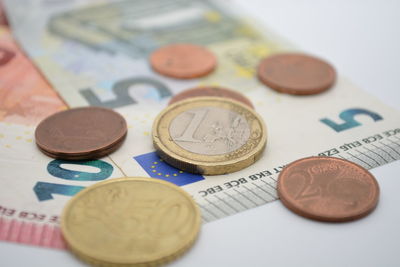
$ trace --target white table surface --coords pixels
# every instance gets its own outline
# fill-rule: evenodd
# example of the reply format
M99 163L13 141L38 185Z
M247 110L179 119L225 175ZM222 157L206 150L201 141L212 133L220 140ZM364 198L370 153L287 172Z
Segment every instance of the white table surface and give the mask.
M381 192L380 201L376 210L366 218L354 222L337 224L315 222L296 215L288 210L278 201L204 225L199 240L191 250L180 259L167 266L192 266L297 266L400 266L400 183L400 161L371 170L380 184ZM400 111L400 1L340 0L333 1L289 0L270 1L256 0L236 1L239 5L245 11L306 51L325 58L335 66L339 73L349 78L357 85L396 109ZM66 251L34 247L10 243L0 242L0 266L86 266Z

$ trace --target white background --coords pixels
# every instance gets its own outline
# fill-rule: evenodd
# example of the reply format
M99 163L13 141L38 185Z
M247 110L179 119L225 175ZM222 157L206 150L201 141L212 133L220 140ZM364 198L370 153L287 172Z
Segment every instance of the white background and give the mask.
M192 249L180 259L168 265L177 267L190 266L295 266L400 266L400 191L400 161L372 170L381 187L381 195L378 207L370 216L354 222L337 224L315 222L298 216L290 212L278 201L204 225L198 241ZM400 102L400 1L338 0L334 1L328 0L313 1L307 0L281 0L277 1L247 0L245 1L232 1L249 14L309 53L325 58L333 64L340 74L349 78L357 85L398 110ZM61 251L0 242L0 266L85 266L66 251Z

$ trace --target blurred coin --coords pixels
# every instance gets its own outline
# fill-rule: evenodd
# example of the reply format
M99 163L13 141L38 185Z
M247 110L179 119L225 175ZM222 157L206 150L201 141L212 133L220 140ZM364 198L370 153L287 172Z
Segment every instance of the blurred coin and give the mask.
M213 53L203 47L190 44L174 44L172 45L162 47L152 53L150 57L150 63L153 69L159 73L173 78L188 79L201 77L206 75L213 71L217 64L217 60Z
M166 108L157 117L153 125L153 143L158 153L166 162L175 167L189 172L210 175L230 173L244 168L255 162L260 156L266 145L266 131L264 123L258 114L247 106L236 101L219 97L196 97L178 102Z
M156 266L172 260L178 257L191 247L196 239L200 230L201 220L199 209L191 196L174 184L157 179L132 177L112 179L92 185L80 192L70 200L64 209L61 219L61 230L70 250L83 260L93 265L106 266Z
M217 87L207 86L203 87L198 87L186 90L172 97L170 101L169 100L169 105L189 98L203 96L212 96L219 97L228 98L241 102L246 105L253 109L254 109L254 107L249 99L243 95L235 91L229 89Z
M258 67L258 77L262 83L277 91L284 93L298 95L307 95L320 93L332 87L336 79L336 73L333 67L328 63L318 58L302 54L287 53L281 54L273 55L262 60Z
M302 216L316 220L336 222L355 220L367 215L376 207L379 196L379 186L372 174L360 166L349 161L337 158L325 157L310 157L295 161L286 166L279 175L278 186L278 194L283 204L289 209Z
M127 134L127 126L124 118L119 114L109 109L97 107L86 107L82 108L76 108L63 111L52 115L43 120L37 127L35 133L36 144L41 151L50 157L68 160L81 160L99 158L108 154L114 151L121 145Z

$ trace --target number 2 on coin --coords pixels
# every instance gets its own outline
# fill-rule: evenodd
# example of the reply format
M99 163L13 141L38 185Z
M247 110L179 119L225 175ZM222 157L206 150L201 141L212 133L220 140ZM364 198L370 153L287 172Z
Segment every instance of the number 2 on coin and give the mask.
M320 119L320 121L328 126L337 132L339 132L353 128L362 125L361 123L356 120L355 121L355 116L358 115L366 115L373 119L375 122L383 119L383 117L376 113L365 109L357 108L353 108L355 109L348 109L343 111L339 114L339 118L343 120L343 123L337 123L327 118Z

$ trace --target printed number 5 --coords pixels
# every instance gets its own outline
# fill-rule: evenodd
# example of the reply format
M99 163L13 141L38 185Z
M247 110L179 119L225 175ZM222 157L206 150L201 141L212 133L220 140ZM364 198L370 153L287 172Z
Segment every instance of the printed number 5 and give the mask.
M361 125L362 124L357 121L353 118L357 115L366 115L373 119L374 121L378 121L383 119L383 117L376 113L369 111L365 109L361 109L355 108L357 109L348 109L343 111L339 114L339 118L343 120L344 122L340 124L336 123L333 121L327 118L321 119L320 121L330 127L337 132L339 132L356 127Z

